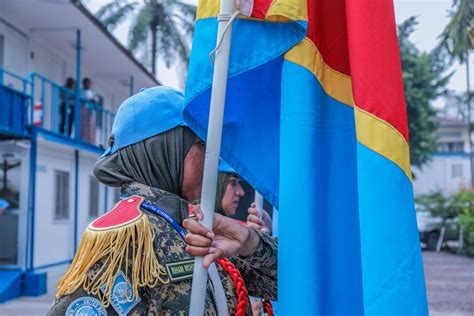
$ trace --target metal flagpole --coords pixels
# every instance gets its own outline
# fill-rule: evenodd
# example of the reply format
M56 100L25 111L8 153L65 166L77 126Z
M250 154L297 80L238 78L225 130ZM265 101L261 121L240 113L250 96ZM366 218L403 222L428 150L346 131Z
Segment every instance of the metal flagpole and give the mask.
M212 229L214 213L219 159L221 143L224 107L226 92L231 36L231 24L225 29L234 11L234 0L222 0L220 4L220 12L218 18L218 27L217 42L220 47L215 54L215 59L209 118L203 181L203 185L201 195L201 207L204 214L204 218L202 224L207 228ZM194 316L203 315L204 311L206 289L207 287L207 270L203 266L203 257L195 257L190 306L190 315Z
M255 198L254 200L256 205L256 209L260 212L260 215L259 216L261 220L263 217L264 203L264 199L262 195L256 191L255 192Z

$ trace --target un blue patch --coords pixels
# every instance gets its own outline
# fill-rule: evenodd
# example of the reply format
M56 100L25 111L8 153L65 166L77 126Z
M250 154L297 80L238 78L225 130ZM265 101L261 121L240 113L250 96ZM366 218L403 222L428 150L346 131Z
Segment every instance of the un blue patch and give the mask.
M101 302L97 298L86 296L88 297L82 297L75 300L70 304L65 314L67 316L106 316L107 312Z
M112 288L110 301L112 306L117 312L120 315L126 315L141 301L140 297L133 297L133 292L131 284L125 276L121 270L115 280ZM101 290L104 294L105 290L105 285L102 285Z

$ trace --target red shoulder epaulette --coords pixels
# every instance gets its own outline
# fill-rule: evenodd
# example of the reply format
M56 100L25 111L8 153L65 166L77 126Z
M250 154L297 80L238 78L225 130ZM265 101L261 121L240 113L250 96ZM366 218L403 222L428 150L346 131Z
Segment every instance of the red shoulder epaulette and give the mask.
M139 219L142 215L142 211L140 210L140 206L145 199L141 197L135 195L128 198L122 200L117 203L113 209L95 220L89 225L89 228L95 230L106 230L111 229L130 224Z

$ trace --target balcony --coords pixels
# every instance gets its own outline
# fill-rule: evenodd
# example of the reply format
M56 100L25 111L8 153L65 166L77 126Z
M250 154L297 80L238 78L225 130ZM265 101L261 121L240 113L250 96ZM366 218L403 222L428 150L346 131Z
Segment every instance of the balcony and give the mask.
M24 78L0 67L0 134L8 136L0 136L4 138L11 135L19 137L28 137L30 131L29 127L35 127L66 139L101 148L106 148L108 136L110 135L112 123L114 118L114 113L98 102L87 99L79 93L64 87L37 73L32 73Z

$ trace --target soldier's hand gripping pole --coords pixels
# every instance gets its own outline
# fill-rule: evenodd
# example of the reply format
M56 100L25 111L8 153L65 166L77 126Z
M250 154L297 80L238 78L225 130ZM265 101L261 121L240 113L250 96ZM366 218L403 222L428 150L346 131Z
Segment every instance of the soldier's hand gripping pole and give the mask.
M222 0L220 6L220 11L218 19L217 50L215 50L215 57L213 78L207 139L202 192L201 193L201 206L204 213L203 225L208 228L212 229L214 214L217 179L222 133L223 118L226 92L231 36L231 19L235 18L234 11L234 0ZM190 315L197 316L201 316L204 312L206 288L207 284L207 270L203 266L203 257L195 257L191 296Z

